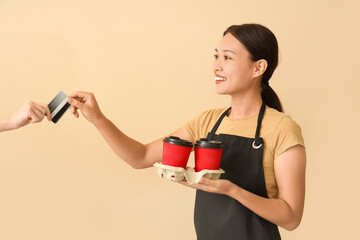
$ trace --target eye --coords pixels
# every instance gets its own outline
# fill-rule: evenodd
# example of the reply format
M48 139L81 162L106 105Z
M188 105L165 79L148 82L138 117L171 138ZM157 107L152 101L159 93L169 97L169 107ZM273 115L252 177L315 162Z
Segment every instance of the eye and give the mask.
M231 58L227 56L224 56L224 59L227 60L231 60Z
M220 57L216 54L214 54L214 59L218 59Z

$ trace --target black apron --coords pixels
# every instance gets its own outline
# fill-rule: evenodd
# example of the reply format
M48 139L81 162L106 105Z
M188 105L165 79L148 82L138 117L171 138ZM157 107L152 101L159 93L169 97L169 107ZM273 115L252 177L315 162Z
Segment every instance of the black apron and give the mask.
M197 190L196 195L194 218L196 232L198 240L233 240L237 239L246 240L277 240L281 239L277 226L259 216L244 206L236 200L226 195L213 193ZM228 180L246 190L260 196L268 198L264 177L263 160L263 152L264 146L262 138L259 137L260 128L266 105L263 103L259 113L255 138L248 138L239 136L224 134L215 135L215 133L224 117L227 115L231 108L227 109L221 116L211 131L207 136L208 139L222 141L224 144L224 148L220 166L226 172L219 178Z

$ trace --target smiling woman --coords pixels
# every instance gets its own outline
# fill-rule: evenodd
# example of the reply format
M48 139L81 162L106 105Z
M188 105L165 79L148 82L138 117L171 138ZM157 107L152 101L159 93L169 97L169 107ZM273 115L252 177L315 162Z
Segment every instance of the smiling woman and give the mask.
M276 37L268 28L257 24L245 24L229 27L215 50L214 73L217 93L229 95L231 99L231 107L208 110L195 117L170 135L192 142L202 138L224 142L224 147L220 167L226 171L219 180L202 179L199 184L189 184L183 181L181 184L197 189L195 208L195 226L198 239L239 239L276 240L281 238L277 226L293 231L300 223L304 206L305 184L305 149L300 127L289 116L284 114L279 99L269 85L269 81L278 63L278 47ZM162 160L163 138L145 145L125 135L108 119L103 115L93 94L85 92L73 92L68 100L73 114L79 118L77 110L80 109L86 119L93 123L103 137L118 156L136 169L149 167Z
M279 99L269 85L269 81L278 63L278 46L276 38L270 30L263 26L256 24L245 24L238 26L232 26L227 29L215 52L214 70L217 93L231 95L231 108L215 109L206 111L187 123L184 127L190 135L192 140L204 137L225 142L224 155L221 161L221 167L226 171L221 180L215 181L204 179L197 185L182 184L198 189L196 198L195 211L195 225L199 239L235 239L269 239L281 239L276 224L288 230L294 230L300 223L304 206L305 158L304 144L299 126L288 116L282 113L282 107ZM219 224L223 227L218 228Z

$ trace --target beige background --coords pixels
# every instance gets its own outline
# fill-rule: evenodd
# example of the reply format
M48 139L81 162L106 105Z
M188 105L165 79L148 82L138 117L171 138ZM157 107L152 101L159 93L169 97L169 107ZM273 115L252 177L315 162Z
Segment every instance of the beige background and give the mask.
M211 70L213 51L228 25L255 22L268 26L278 38L281 54L280 64L270 83L280 97L287 112L301 125L306 143L308 156L306 204L303 220L299 228L292 232L281 230L283 239L358 239L359 193L359 169L358 142L360 114L360 84L358 70L360 49L359 18L359 1L287 1L239 1L147 0L127 1L109 0L105 1L73 0L5 0L0 2L0 117L8 116L29 99L47 103L61 90L67 93L77 90L94 91L103 112L126 134L144 143L157 139L173 131L195 115L208 108L228 106L230 98L214 94L214 78ZM113 153L92 125L82 118L76 120L68 113L55 125L50 122L28 126L19 130L0 134L0 239L72 240L119 239L170 239L195 239L193 224L194 191L158 177L155 168L134 171Z

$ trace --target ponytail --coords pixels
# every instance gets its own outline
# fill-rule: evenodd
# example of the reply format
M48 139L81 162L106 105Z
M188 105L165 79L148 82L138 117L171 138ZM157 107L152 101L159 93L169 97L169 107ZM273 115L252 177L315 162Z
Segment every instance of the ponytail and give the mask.
M266 85L262 83L261 90L261 96L264 103L271 108L273 108L279 111L279 112L283 112L283 108L279 98L278 97L274 90L268 85Z

